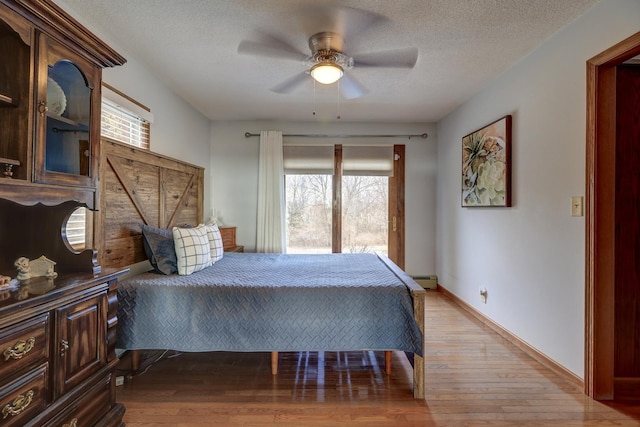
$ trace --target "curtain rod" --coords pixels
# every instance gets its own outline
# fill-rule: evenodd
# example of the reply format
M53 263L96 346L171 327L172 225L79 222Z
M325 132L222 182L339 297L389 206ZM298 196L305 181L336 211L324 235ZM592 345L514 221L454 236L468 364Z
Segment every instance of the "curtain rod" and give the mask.
M337 138L335 139L344 138L402 138L402 137L410 139L413 137L425 139L429 136L426 132L422 134L415 134L393 135L372 134L362 135L353 134L349 135L339 135L317 134L283 134L283 137L290 137L313 138ZM260 134L255 133L245 132L245 138L260 136Z

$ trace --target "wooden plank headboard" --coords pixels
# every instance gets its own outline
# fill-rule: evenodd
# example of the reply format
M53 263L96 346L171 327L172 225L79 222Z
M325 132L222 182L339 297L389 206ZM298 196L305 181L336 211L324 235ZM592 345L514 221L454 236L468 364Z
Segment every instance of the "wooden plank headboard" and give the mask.
M204 168L127 145L103 139L101 143L100 168L99 211L95 222L98 252L100 264L105 267L123 267L145 260L140 227L142 223L162 228L186 224L195 225L203 222L203 204Z

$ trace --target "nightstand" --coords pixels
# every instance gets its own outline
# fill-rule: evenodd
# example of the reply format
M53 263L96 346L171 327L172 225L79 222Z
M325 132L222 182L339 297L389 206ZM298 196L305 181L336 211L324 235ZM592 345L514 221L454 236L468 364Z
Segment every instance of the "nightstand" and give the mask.
M224 252L243 252L245 247L236 245L236 226L219 226L223 243L223 248Z

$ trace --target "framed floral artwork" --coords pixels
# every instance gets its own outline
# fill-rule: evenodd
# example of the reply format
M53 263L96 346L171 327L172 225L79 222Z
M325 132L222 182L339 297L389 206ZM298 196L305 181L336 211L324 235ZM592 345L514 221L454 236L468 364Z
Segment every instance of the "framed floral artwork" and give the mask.
M511 123L512 119L511 115L507 115L488 125L462 138L462 207L484 207L488 206L511 207Z

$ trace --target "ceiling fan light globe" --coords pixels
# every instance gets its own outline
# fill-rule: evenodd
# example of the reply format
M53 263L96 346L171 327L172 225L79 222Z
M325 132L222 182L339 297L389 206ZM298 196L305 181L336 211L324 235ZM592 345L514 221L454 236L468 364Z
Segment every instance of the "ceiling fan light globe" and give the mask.
M310 71L311 76L318 82L322 84L331 84L336 82L343 76L344 72L342 67L336 64L332 63L320 63L313 66Z

